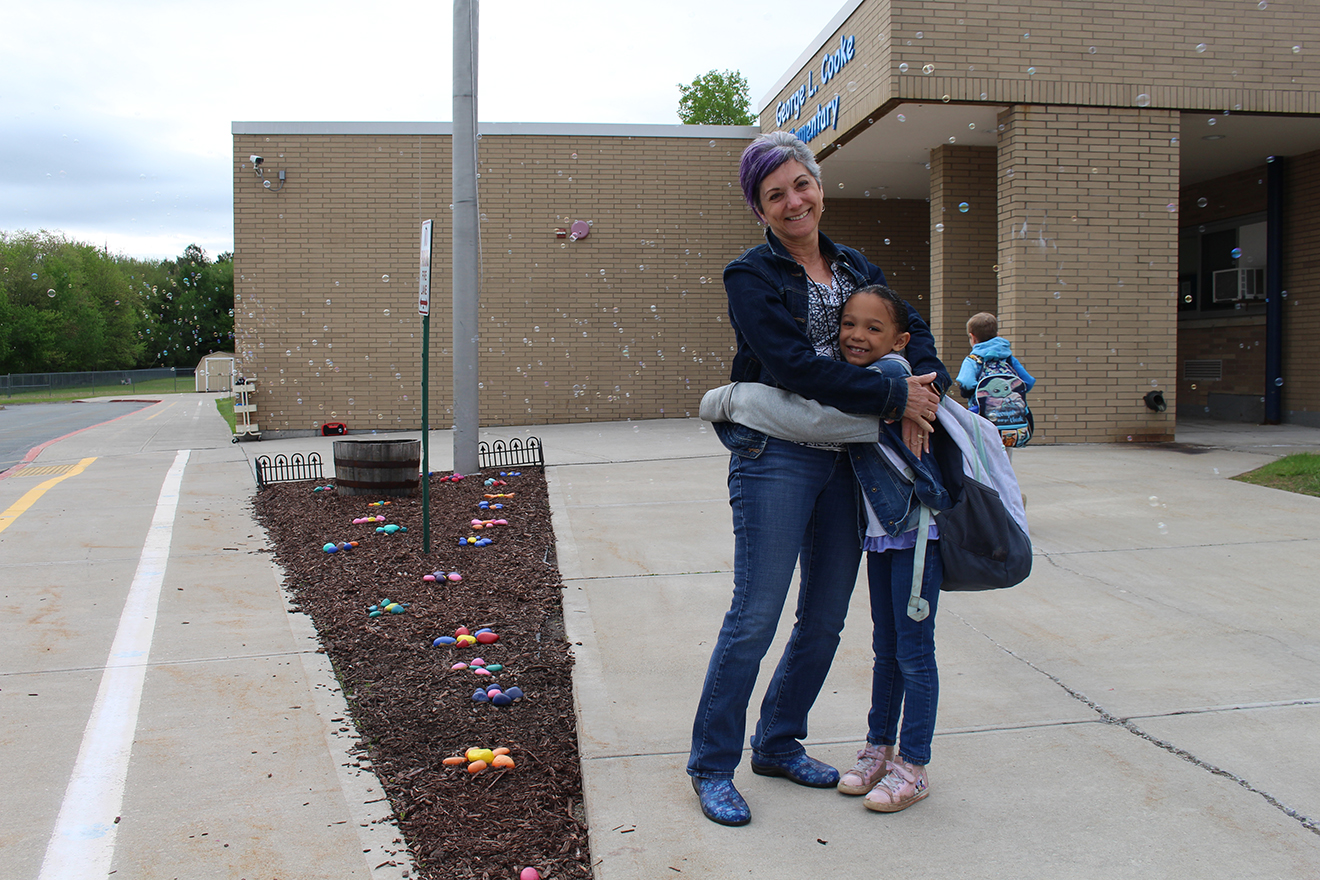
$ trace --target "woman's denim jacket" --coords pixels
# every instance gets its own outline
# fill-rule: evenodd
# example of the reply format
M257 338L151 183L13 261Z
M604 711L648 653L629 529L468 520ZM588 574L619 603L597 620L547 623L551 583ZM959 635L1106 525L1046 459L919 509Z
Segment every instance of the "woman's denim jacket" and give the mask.
M907 403L907 382L887 378L866 369L817 355L807 335L808 291L805 269L791 257L770 229L766 230L767 243L751 249L725 267L724 280L737 347L731 371L731 382L758 382L787 390L847 412L870 414L899 423ZM871 444L849 446L851 461L860 484L885 528L898 535L907 517L913 488L898 477ZM909 305L910 341L905 352L915 374L936 373L935 389L941 396L950 384L949 374L937 357L933 336L924 320ZM819 241L823 257L849 276L856 287L885 283L883 272L856 250L836 245L821 233ZM757 458L764 449L768 435L736 423L718 422L714 425L718 438L734 454ZM946 494L929 493L929 506L942 510L951 505Z

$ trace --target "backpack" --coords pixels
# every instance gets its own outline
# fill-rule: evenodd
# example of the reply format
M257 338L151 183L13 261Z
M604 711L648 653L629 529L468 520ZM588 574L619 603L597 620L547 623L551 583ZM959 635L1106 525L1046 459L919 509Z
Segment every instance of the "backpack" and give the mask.
M940 532L939 546L944 565L943 590L984 590L1011 587L1026 579L1032 569L1032 548L1020 490L1003 448L994 443L995 429L947 397L941 401L938 419L949 441L935 446L946 488L955 499L953 507L935 514Z
M983 358L974 354L970 356L978 365L978 379L971 396L979 415L991 422L998 429L1005 448L1026 446L1034 432L1034 420L1025 399L1026 385L1013 369L1009 360L1004 358Z

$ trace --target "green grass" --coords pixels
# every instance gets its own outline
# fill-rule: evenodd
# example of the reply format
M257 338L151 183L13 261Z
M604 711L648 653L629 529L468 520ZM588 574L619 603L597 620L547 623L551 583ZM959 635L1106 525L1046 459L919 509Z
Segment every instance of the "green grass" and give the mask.
M1320 454L1310 453L1297 453L1283 458L1246 473L1233 478L1240 481L1302 494L1320 496Z
M139 382L129 385L110 385L84 386L54 390L48 389L37 389L29 391L17 391L11 395L0 393L0 405L72 401L95 396L100 397L111 396L129 398L139 395L154 395L195 392L195 382L192 376L182 376L177 378L167 377Z
M235 432L236 424L236 417L234 413L234 399L232 396L216 398L216 405L219 412L226 421L231 429L231 433Z

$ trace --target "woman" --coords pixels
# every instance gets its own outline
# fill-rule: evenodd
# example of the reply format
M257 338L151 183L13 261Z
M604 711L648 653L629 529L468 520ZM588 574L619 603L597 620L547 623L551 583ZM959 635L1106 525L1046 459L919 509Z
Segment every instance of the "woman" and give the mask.
M797 563L801 574L795 626L766 693L752 743L752 772L815 787L834 787L840 779L836 769L805 754L806 719L832 662L860 562L859 523L864 530L853 469L842 447L800 444L775 438L734 423L716 423L716 432L731 453L728 481L735 536L734 595L711 657L694 723L688 771L705 815L720 825L745 825L751 813L732 781L744 744L747 708L760 662L772 641ZM742 154L740 178L747 204L766 226L766 241L726 266L724 280L737 347L730 380L778 386L845 411L903 420L904 439L915 451L926 445L941 395L951 380L937 357L929 326L911 309L908 357L916 376L904 380L888 378L837 359L838 310L852 289L884 282L884 274L857 251L834 244L818 231L824 200L820 170L808 147L787 131L759 136Z

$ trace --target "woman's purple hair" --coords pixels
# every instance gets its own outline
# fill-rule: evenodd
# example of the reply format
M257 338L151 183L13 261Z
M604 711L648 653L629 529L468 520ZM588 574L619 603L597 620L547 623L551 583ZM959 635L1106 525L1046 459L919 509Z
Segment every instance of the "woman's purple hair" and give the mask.
M742 153L740 165L740 183L747 203L759 219L761 215L760 195L759 191L763 180L787 161L794 159L801 163L817 182L823 186L820 169L809 147L792 133L785 131L776 131L759 136Z

